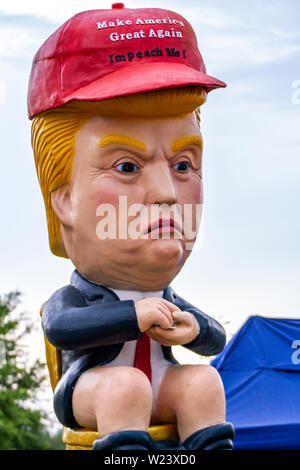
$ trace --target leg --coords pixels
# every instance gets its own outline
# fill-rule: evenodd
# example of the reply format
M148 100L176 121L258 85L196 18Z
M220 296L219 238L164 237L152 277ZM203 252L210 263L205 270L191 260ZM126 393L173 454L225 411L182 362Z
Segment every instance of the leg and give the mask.
M221 379L217 371L213 367L204 365L178 365L168 369L161 384L156 404L152 418L152 423L165 422L177 422L178 426L178 430L181 441L185 440L198 430L225 423L225 398L223 386Z
M140 371L131 367L116 367L99 367L88 371L83 374L78 381L75 387L73 395L73 412L76 420L81 426L99 430L100 435L105 435L116 431L133 430L140 430L147 431L149 425L152 403L152 395L151 384L145 375Z

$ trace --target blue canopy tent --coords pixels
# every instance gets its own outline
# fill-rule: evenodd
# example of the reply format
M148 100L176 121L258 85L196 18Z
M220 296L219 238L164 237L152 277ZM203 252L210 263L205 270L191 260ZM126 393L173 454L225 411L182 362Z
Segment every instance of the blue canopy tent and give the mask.
M233 422L236 432L234 446L236 450L300 449L300 320L288 319L267 318L259 316L251 316L218 356L211 363L219 372L223 380L227 402L227 421Z

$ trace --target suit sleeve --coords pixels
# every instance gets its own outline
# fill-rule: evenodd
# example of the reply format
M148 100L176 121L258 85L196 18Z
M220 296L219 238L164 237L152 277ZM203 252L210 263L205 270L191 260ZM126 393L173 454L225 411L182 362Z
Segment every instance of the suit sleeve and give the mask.
M70 285L56 291L46 303L43 310L42 319L42 326L46 337L50 343L59 348L67 350L72 349L85 349L125 342L140 338L142 334L139 329L133 300L117 301L108 302L88 306L85 300L77 289Z
M216 355L222 351L226 343L226 334L224 328L219 322L215 320L184 300L176 294L174 296L174 302L180 309L188 312L194 315L199 325L200 329L198 336L191 342L182 346L200 355L207 356Z

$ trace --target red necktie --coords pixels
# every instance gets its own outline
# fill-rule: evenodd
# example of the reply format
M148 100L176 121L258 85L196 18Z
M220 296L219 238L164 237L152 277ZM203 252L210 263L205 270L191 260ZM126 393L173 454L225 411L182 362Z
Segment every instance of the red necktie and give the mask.
M145 333L143 333L143 336L137 340L135 355L134 363L134 367L138 368L139 369L145 373L150 381L151 382L151 378L152 373L151 373L150 350L150 337Z

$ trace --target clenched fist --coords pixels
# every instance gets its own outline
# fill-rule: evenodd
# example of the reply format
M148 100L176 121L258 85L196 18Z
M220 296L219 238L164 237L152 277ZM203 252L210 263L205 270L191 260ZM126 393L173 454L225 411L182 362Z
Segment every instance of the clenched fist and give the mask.
M136 312L139 329L143 332L150 329L154 325L158 325L162 329L167 329L173 326L174 321L172 316L172 312L179 310L175 305L162 298L156 297L148 297L134 302Z
M180 345L187 344L197 337L200 330L198 323L194 316L190 313L185 311L181 311L176 305L162 298L154 297L149 298L145 298L135 302L135 307L139 329L153 339L161 344L165 346Z
M155 325L145 332L154 340L165 346L182 345L187 344L195 339L200 332L200 328L198 323L194 316L189 312L176 309L177 310L172 312L173 321L176 328L169 330L163 329Z

